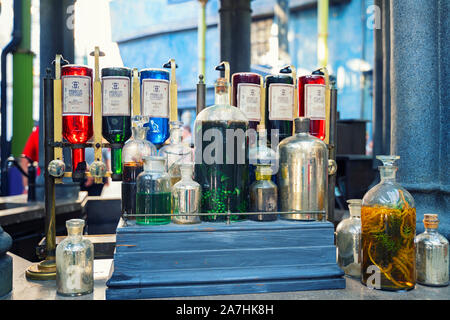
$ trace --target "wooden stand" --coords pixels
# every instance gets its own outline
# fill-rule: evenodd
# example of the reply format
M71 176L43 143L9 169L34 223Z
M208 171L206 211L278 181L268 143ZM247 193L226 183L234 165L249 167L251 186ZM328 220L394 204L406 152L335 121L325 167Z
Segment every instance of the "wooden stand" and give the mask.
M110 278L107 282L106 299L136 299L189 296L258 293L329 289L345 289L344 274L336 263L336 249L334 245L334 226L328 222L306 222L281 220L270 222L243 221L229 224L223 223L203 223L194 225L183 225L171 224L159 226L147 226L137 225L132 221L128 221L126 226L121 218L117 229L116 246Z

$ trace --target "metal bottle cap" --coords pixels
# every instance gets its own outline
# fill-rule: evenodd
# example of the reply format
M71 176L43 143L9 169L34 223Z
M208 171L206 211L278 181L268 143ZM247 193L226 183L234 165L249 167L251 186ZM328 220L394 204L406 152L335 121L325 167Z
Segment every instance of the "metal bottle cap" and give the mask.
M299 117L301 118L297 118L294 120L295 124L295 133L309 133L310 127L310 119L305 117Z

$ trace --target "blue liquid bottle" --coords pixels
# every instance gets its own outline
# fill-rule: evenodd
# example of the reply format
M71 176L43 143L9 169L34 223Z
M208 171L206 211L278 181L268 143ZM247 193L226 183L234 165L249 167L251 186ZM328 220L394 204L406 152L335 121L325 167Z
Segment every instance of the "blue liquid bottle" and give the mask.
M148 68L140 71L141 99L141 114L144 116L149 116L149 122L144 125L144 127L149 127L147 134L147 140L154 144L156 147L160 147L168 139L170 134L169 121L169 80L170 72L162 69Z

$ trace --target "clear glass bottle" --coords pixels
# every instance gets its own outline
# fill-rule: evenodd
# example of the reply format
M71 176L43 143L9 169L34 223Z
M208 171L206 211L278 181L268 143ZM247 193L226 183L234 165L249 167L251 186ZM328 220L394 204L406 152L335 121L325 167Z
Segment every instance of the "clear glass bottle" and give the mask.
M148 127L143 127L143 122L145 121L145 117L135 117L134 121L135 125L132 129L132 136L125 144L122 150L123 171L122 186L122 214L136 214L136 178L143 170L143 158L147 156L157 155L156 147L150 142L146 138Z
M171 127L170 132L170 144L162 146L159 150L157 155L162 156L166 159L166 169L170 176L172 186L176 183L181 180L180 164L185 163L189 163L193 162L193 156L192 149L186 145L182 142L183 122L179 121L170 122Z
M437 232L439 222L437 214L424 214L423 224L424 222L425 232L417 235L415 239L416 253L416 278L418 283L430 286L447 286L449 283L449 241L443 236Z
M83 238L82 234L85 223L83 219L71 219L66 222L68 236L56 247L56 273L57 293L66 296L78 296L91 293L93 292L94 282L93 273L94 247L90 240Z
M258 138L255 144L251 145L249 148L249 175L250 183L252 183L256 180L255 171L257 164L270 164L272 171L272 181L276 182L276 175L278 171L278 162L277 155L276 151L271 148L267 146L267 130L263 126L259 125L257 127L257 132Z
M157 214L171 214L171 195L170 176L165 170L165 158L160 156L146 156L144 159L144 171L137 176L136 183L136 214L144 214L149 216L136 217L136 223L146 225L161 225L170 223L172 217L168 216L158 216Z
M384 163L379 168L381 180L379 184L370 189L363 197L361 213L361 282L366 285L377 289L398 291L413 289L415 285L415 253L414 240L416 229L416 212L414 200L410 193L397 183L395 177L397 169L394 163L400 156L389 155L376 157Z
M201 188L199 184L193 180L193 163L180 163L181 180L174 184L172 188L172 204L173 214L172 221L179 224L191 224L200 223L200 216L183 216L182 213L200 213L201 199Z
M250 212L277 212L278 192L276 184L271 181L272 175L271 164L258 164L255 171L256 181L251 184L250 189ZM277 220L279 214L259 214L257 215L249 215L249 219L256 221L272 221Z
M341 269L345 272L346 275L353 277L360 277L361 273L360 248L361 226L361 209L362 199L352 199L347 201L350 213L350 217L342 220L336 227L336 239L337 259L337 263Z
M202 186L202 213L212 213L208 216L202 216L203 221L236 221L246 219L241 215L218 216L213 213L232 213L247 212L249 203L248 151L248 140L246 133L248 126L248 120L244 113L239 109L230 105L229 100L229 85L224 78L218 78L215 87L215 104L201 111L197 116L195 122L195 180Z

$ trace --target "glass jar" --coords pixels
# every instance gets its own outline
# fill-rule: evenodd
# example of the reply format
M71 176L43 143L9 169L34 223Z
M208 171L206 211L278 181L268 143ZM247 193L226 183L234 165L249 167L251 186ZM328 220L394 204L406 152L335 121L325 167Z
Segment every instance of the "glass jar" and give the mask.
M250 187L250 212L277 212L278 192L276 184L271 181L272 175L271 164L257 164L255 173L256 175L256 180ZM257 215L249 215L249 219L256 221L272 221L277 220L279 214L259 214Z
M423 221L425 229L425 232L417 235L415 239L416 253L416 278L418 283L430 286L447 286L449 282L449 241L443 236L437 232L439 222L437 214L425 214Z
M123 170L122 187L122 214L136 214L136 178L143 170L143 158L147 156L156 155L156 147L150 142L146 140L146 134L149 127L143 127L141 120L138 116L135 120L136 126L132 128L132 136L125 144L122 151Z
M173 222L180 224L191 224L200 223L200 216L183 216L182 213L200 213L201 197L201 189L200 185L192 179L193 173L193 163L182 163L180 166L181 180L173 185L172 190L172 207L174 216L172 218Z
M224 78L218 78L215 87L215 104L201 111L197 116L195 122L195 180L202 186L202 203L201 208L203 213L212 213L208 216L202 216L203 221L235 221L242 220L246 217L231 214L227 217L214 215L214 213L232 213L247 212L249 201L248 155L248 140L246 133L248 126L248 121L244 113L239 109L229 104L229 85Z
M93 292L94 282L93 273L94 247L90 240L83 238L82 234L85 223L83 219L71 219L66 222L68 236L56 247L56 273L57 293L66 296L78 296L91 293Z
M346 275L359 278L361 274L360 247L361 227L361 206L362 200L358 199L352 199L347 201L350 213L350 217L341 221L337 226L336 232L337 265L344 271Z
M170 177L165 170L165 158L158 156L146 156L144 159L144 171L137 176L136 183L136 215L144 214L148 216L136 217L136 223L146 225L161 225L170 223L172 217L168 216L158 216L157 214L171 214L171 194Z
M166 162L166 169L171 179L171 184L172 186L176 183L181 180L180 164L185 163L192 163L193 159L193 155L192 150L189 146L185 145L182 141L183 122L177 121L170 122L171 127L170 132L170 144L164 146L158 151L158 155L164 157Z
M267 164L271 165L272 173L272 180L275 184L276 179L275 178L278 171L278 162L277 155L276 151L271 148L267 146L267 132L263 127L258 125L257 130L258 138L256 143L250 146L249 151L249 175L250 183L252 183L256 180L255 171L257 164Z
M416 211L413 197L401 185L396 182L395 178L397 167L393 165L399 156L388 155L376 157L384 163L379 168L381 180L379 184L370 189L363 197L361 215L361 283L376 289L389 290L406 290L413 289L415 285L415 253L414 240L416 229Z

